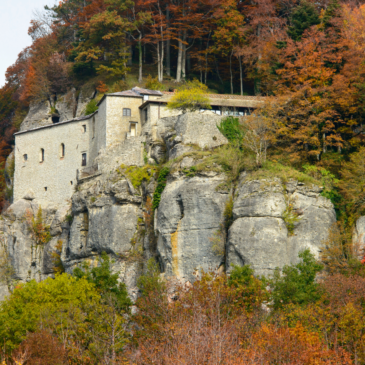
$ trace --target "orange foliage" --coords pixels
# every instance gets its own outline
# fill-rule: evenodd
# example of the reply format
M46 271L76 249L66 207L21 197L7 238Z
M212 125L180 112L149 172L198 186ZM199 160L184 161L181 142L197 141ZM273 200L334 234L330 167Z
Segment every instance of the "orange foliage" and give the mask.
M35 333L30 333L17 350L12 354L12 358L15 364L40 365L59 365L68 364L65 347L60 343L58 339L53 336L47 330L41 330Z
M108 87L104 82L100 81L99 81L96 87L96 90L101 93L106 93L109 89Z

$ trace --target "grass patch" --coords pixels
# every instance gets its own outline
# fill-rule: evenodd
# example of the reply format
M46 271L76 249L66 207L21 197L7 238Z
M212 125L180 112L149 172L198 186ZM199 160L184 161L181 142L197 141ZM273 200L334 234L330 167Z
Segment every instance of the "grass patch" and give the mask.
M157 166L153 166L148 164L142 167L132 166L121 165L119 169L117 171L118 173L124 175L130 180L132 184L135 188L139 188L141 185L143 181L149 182L152 177L157 173L158 173L159 169Z
M286 166L276 162L266 161L262 168L252 172L245 180L252 180L269 179L280 178L284 184L290 180L296 180L303 183L308 184L314 184L320 186L322 185L320 181L309 175L299 171L292 167Z

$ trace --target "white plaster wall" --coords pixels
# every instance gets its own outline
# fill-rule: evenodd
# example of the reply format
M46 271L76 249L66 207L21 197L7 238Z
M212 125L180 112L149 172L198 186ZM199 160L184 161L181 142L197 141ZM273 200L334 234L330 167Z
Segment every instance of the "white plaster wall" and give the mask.
M92 165L93 162L90 155L90 134L92 131L91 119L79 121L73 121L23 133L15 136L15 163L14 186L14 201L24 197L28 190L32 189L37 199L42 199L58 203L62 203L70 199L75 189L77 169L82 169L82 153L87 153L87 167ZM62 159L60 155L60 149L61 143L65 143L65 155ZM42 147L45 151L45 157L43 162L40 162L40 153ZM28 154L28 160L24 161L23 154ZM83 125L86 125L86 132L83 131Z

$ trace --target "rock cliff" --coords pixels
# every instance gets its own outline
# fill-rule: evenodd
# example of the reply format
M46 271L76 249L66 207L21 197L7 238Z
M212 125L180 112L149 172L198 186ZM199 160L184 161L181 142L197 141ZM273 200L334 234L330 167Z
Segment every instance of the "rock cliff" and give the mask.
M31 191L23 198L12 204L2 216L0 231L3 237L3 243L15 272L12 279L24 281L32 279L41 280L54 274L55 258L58 252L65 271L71 273L75 267L87 262L91 265L97 265L97 259L103 251L113 258L113 270L120 272L120 279L126 283L131 297L136 298L138 291L136 284L147 258L156 257L165 276L174 276L185 281L193 281L199 270L230 270L231 264L251 264L257 274L269 274L277 267L296 262L299 251L308 246L316 255L330 227L336 219L332 203L321 195L321 188L291 180L284 183L280 178L255 180L246 171L241 174L238 185L227 189L227 177L222 168L214 161L206 162L212 150L228 142L215 127L222 118L212 113L186 114L180 116L160 119L153 125L145 123L141 137L128 139L119 145L100 153L97 159L99 170L92 175L80 178L70 203L59 207L49 202L35 200ZM150 214L148 204L152 199L157 185L158 171L157 163L165 163L170 171L152 222L146 222ZM47 103L32 106L28 115L22 125L22 130L50 122ZM29 220L31 215L36 216L41 206L44 226L49 226L50 238L46 244L37 244ZM84 105L85 99L80 98L72 105L74 117ZM138 182L122 166L135 166L137 176L142 176ZM6 295L9 284L2 285L1 296ZM227 216L232 213L231 222L227 225ZM70 110L59 113L68 116ZM363 229L360 221L358 230ZM198 164L205 167L197 169Z

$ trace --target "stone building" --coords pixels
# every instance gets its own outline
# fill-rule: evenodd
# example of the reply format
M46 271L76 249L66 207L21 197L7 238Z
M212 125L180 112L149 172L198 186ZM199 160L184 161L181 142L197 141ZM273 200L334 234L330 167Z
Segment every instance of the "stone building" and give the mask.
M98 104L98 111L90 115L70 120L21 131L15 134L15 163L14 186L14 202L27 196L56 203L64 203L70 199L80 178L97 172L98 167L95 163L95 158L103 151L110 149L128 139L132 139L141 135L142 126L148 121L152 124L161 118L179 114L179 112L172 112L166 108L166 104L173 93L167 93L135 87L131 90L104 95ZM246 115L260 103L263 99L255 97L227 95L209 95L213 112L220 115Z

